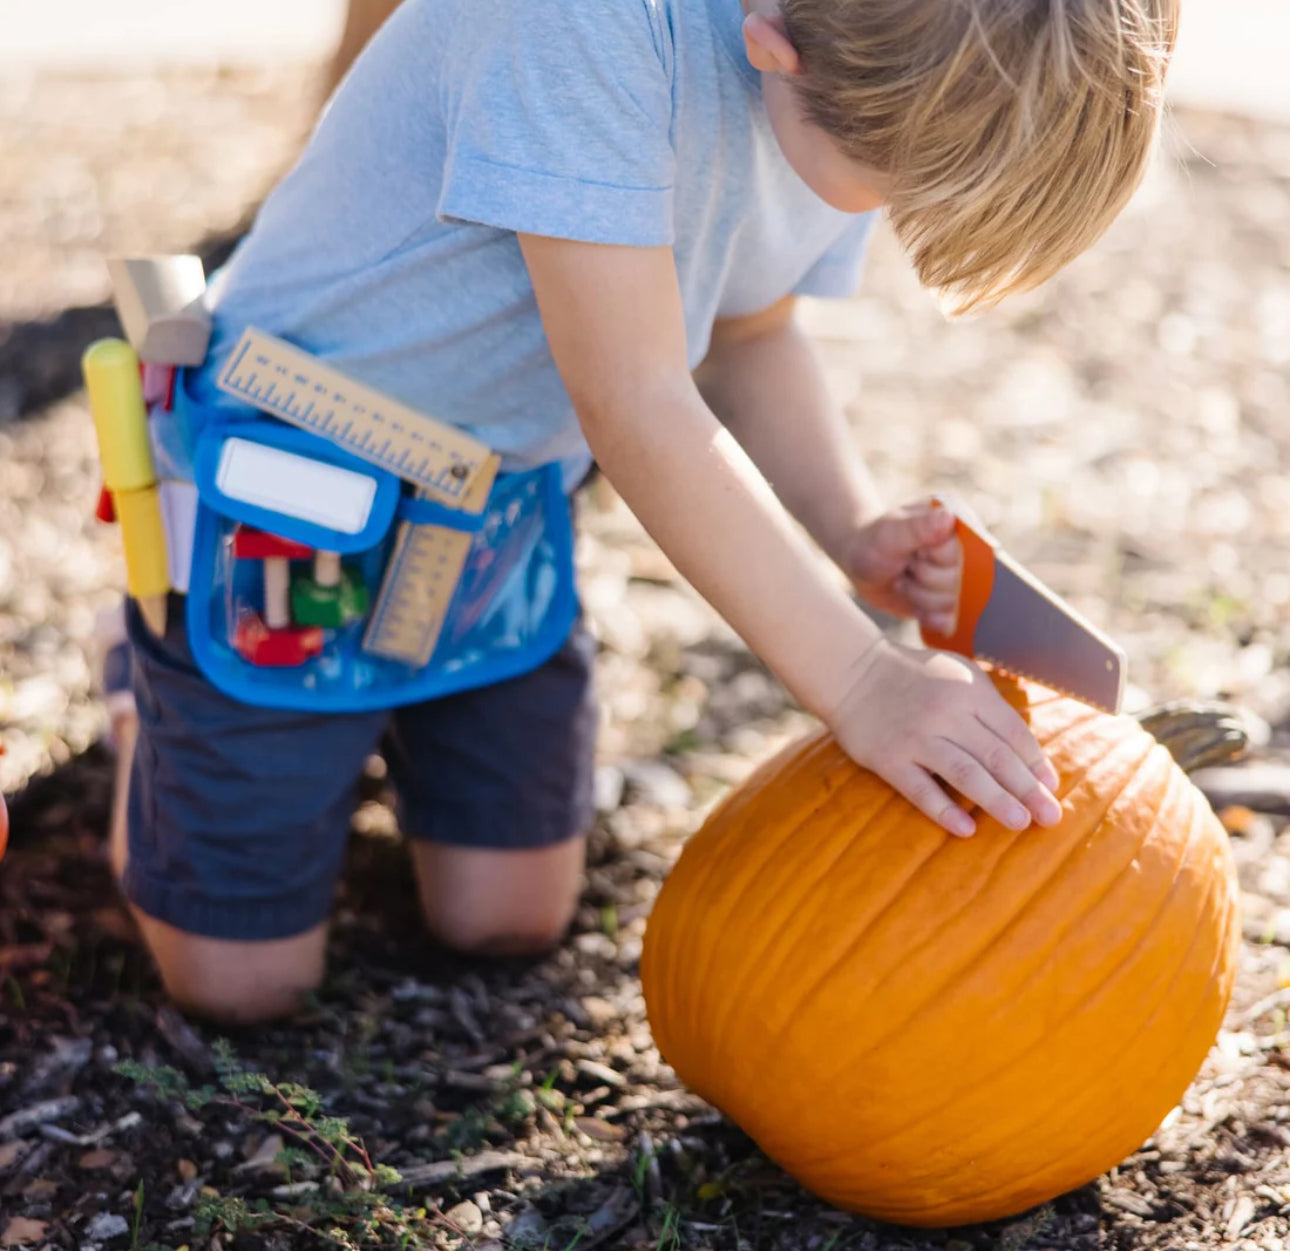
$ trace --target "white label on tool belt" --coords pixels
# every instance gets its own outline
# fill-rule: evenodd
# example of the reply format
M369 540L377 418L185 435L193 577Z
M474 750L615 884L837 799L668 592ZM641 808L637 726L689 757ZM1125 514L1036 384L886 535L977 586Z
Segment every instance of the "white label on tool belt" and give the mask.
M368 520L377 489L377 481L368 475L233 436L223 443L215 484L229 498L351 535L362 531Z

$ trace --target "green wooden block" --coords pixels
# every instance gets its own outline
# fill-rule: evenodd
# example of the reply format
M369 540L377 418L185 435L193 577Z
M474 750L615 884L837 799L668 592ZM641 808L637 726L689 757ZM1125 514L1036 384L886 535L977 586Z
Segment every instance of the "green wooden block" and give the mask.
M369 592L361 577L350 567L343 568L341 583L335 586L321 586L308 575L297 576L292 583L292 611L294 622L302 626L319 626L332 629L339 628L365 616L369 608Z

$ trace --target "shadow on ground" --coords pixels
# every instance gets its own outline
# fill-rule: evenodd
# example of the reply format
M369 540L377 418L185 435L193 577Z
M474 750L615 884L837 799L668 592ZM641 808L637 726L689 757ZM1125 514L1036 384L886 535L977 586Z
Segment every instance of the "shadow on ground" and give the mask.
M6 325L0 320L0 382L4 383L0 419L40 415L49 405L66 398L83 387L80 362L84 350L96 339L123 334L113 305L107 303L66 309L51 319ZM232 232L205 240L194 250L202 259L208 275L225 262L246 230L245 223Z

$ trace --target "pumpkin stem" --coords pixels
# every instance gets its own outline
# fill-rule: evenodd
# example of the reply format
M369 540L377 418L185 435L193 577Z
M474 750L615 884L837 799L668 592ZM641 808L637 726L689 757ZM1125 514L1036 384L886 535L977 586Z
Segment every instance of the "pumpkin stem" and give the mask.
M1183 699L1156 705L1136 715L1139 723L1169 750L1179 765L1189 773L1209 766L1231 762L1243 756L1249 748L1250 737L1240 710L1228 704Z

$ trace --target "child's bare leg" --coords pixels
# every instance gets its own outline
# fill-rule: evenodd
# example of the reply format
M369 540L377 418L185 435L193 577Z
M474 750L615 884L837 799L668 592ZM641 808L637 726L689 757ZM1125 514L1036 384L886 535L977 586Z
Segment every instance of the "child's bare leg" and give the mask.
M178 1006L190 1013L227 1024L250 1024L288 1016L300 1008L304 995L318 986L322 979L327 928L324 923L305 933L284 939L241 942L190 935L149 917L135 908L133 913L147 941L168 992Z
M132 907L131 911L157 965L170 997L188 1012L229 1023L250 1023L290 1014L299 1006L302 995L320 984L323 972L326 924L288 939L248 942L234 942L185 933ZM113 718L112 735L118 753L110 835L110 861L115 877L122 878L128 857L127 821L130 775L138 731L138 716L127 713Z
M384 753L401 800L402 826L410 841L423 909L431 935L454 949L485 955L523 955L543 952L559 942L568 927L581 890L586 838L593 817L592 786L598 713L593 693L594 641L580 622L560 650L537 669L508 680L395 711Z
M138 714L127 713L112 717L111 736L116 753L116 758L109 839L109 859L113 874L119 881L124 873L128 854L128 841L127 822L130 775L138 732Z
M412 847L422 906L429 931L442 943L467 953L503 956L538 954L558 944L570 923L580 892L586 840L580 837L548 847L499 851L417 841Z

